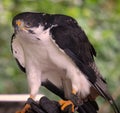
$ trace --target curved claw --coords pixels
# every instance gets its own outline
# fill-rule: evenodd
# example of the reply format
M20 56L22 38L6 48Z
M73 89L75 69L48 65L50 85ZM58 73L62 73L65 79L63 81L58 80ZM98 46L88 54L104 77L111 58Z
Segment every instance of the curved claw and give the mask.
M71 112L73 113L75 111L73 102L69 100L65 101L66 100L60 100L59 103L61 106L61 110L64 111L65 109L66 108L71 105Z
M72 89L72 94L76 95L77 93L75 89Z
M26 113L26 111L27 111L31 108L30 104L26 104L22 110L14 112L17 113Z

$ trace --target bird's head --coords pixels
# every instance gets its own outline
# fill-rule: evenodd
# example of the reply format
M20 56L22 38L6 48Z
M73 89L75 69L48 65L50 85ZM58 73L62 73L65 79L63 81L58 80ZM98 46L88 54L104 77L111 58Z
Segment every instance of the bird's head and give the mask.
M12 24L14 28L15 32L15 33L22 32L33 34L37 34L38 31L39 33L43 31L45 29L46 25L46 19L44 18L46 18L45 14L41 13L35 13L27 12L23 12L25 13L21 13L17 15L13 18Z

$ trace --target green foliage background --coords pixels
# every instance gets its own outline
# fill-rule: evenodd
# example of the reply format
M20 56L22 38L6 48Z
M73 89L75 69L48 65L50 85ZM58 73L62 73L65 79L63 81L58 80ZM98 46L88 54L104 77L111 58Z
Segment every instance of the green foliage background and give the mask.
M28 91L26 77L18 68L14 59L12 56L10 46L11 37L13 32L13 29L11 23L13 17L17 14L21 12L30 11L40 12L53 13L58 13L68 15L73 17L77 20L79 24L85 31L89 39L94 46L97 52L97 56L95 59L98 66L101 72L106 79L108 83L108 86L119 107L120 107L120 35L120 0L0 0L0 92L1 94L8 93L6 94L19 93L27 93ZM112 113L110 106L106 104L103 100L99 99L99 102L101 106L100 112L103 113ZM42 90L45 92L47 91Z

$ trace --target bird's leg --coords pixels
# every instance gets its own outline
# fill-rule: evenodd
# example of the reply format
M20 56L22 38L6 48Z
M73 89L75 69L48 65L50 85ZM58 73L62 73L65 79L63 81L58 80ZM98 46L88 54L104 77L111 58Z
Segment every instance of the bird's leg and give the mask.
M72 99L68 99L70 100L60 100L59 103L61 106L61 110L63 111L68 107L70 106L71 107L71 111L72 113L75 112L75 106L73 102L72 103ZM77 94L75 90L73 88L72 90L72 94L75 95ZM70 96L69 98L71 98Z
M76 91L72 89L72 84L70 79L63 79L62 82L63 87L64 91L64 95L66 99L69 99L67 100L60 100L59 103L61 107L61 110L64 111L68 110L70 113L75 111L74 107L75 109L75 106L71 99L73 97L70 95L75 95L76 93ZM69 84L69 85L68 86L68 84Z
M32 98L34 100L36 96L37 92L38 94L39 88L41 84L40 76L39 76L32 74L30 74L34 72L31 72L28 76L27 74L28 83L30 90L30 97L28 98ZM29 105L31 104L26 104L22 110L15 112L18 113L24 113L28 110L29 110L31 106Z

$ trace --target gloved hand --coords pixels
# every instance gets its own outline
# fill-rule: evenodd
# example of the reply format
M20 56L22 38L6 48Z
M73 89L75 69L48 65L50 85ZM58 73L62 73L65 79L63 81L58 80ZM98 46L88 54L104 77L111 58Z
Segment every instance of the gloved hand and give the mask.
M59 103L56 101L52 101L48 99L48 98L44 96L44 97L41 98L38 103L33 100L30 98L28 99L26 103L30 104L31 106L31 108L25 113L71 113L68 111L72 111L70 110L71 106L69 106L63 111L61 111ZM98 107L95 101L87 101L86 103L85 101L82 105L78 106L77 112L80 113L97 113L98 109Z
M95 101L91 101L89 100L85 102L81 105L79 105L78 110L77 109L78 113L98 113L96 112L100 109L99 108L96 102Z
M30 104L31 106L31 108L25 113L63 113L60 108L60 106L58 102L56 101L52 101L48 99L48 98L44 96L45 97L42 97L39 101L39 103L36 102L30 98L28 99L26 103ZM64 113L68 113L67 110L67 108Z

